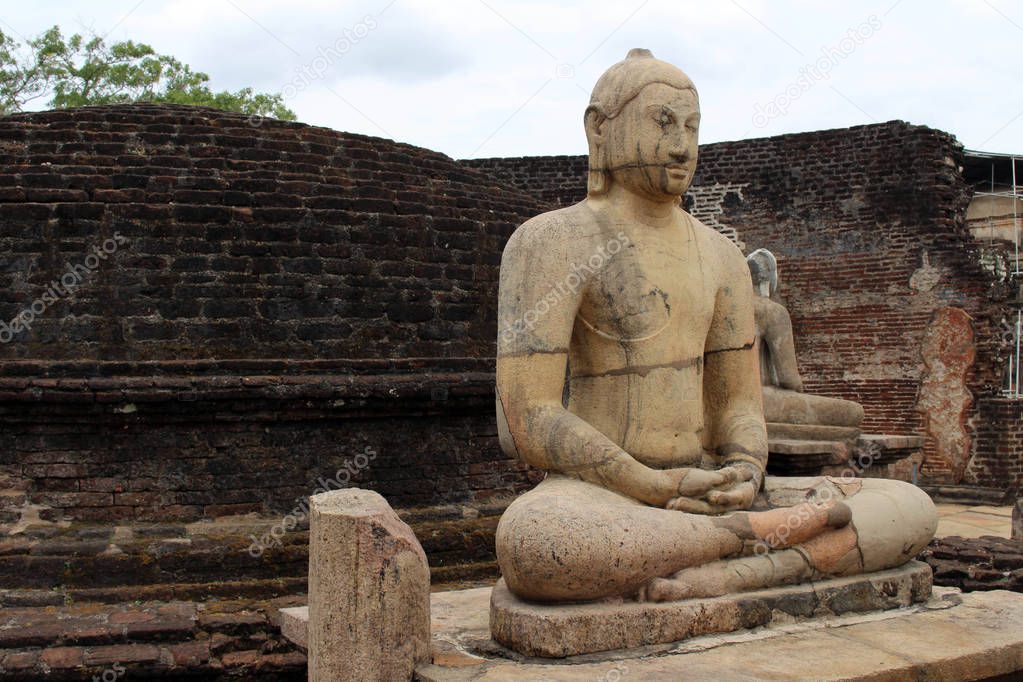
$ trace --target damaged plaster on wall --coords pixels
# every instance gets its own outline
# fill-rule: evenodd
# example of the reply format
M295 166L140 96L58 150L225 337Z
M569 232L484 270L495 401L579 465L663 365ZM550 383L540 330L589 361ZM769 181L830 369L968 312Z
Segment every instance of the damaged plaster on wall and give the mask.
M976 355L976 348L970 316L961 308L947 307L939 310L933 316L924 336L921 352L925 370L918 397L917 409L921 412L928 446L923 469L950 469L951 483L961 482L965 472L971 451L971 435L968 427L969 411L974 398L966 383Z

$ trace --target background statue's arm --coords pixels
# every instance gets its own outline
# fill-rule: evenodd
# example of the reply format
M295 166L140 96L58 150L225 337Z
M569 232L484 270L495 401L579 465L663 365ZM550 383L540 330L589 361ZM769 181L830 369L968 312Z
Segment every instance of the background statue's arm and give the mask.
M752 289L748 267L740 252L729 244L723 254L724 276L716 296L713 320L705 345L704 396L713 445L723 466L743 464L755 469L758 475L757 482L761 481L767 463L767 439L763 413L759 367L754 343L755 335Z
M541 215L519 228L505 247L501 265L498 316L497 372L497 408L503 448L538 469L572 475L660 507L677 495L682 472L653 470L639 462L594 427L565 409L561 401L574 320L586 285L572 274L572 262L584 262L587 257L585 241L564 234L565 227Z
M803 389L802 383L797 364L791 320L788 311L783 305L765 297L754 297L755 314L763 342L767 344L771 361L778 386L799 392Z

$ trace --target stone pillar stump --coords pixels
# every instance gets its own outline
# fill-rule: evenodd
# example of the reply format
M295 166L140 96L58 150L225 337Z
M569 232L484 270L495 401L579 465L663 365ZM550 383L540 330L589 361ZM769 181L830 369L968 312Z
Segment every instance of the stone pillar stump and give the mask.
M343 489L313 496L310 500L308 679L313 682L410 680L416 663L430 659L430 575L425 553L410 527L402 521L379 493L358 489Z

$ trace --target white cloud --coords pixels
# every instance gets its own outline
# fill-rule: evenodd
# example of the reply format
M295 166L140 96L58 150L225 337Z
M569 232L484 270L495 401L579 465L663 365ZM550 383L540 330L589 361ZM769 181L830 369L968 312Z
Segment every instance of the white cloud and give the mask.
M856 125L876 120L904 119L955 133L968 147L1023 153L1023 106L1015 57L1023 30L1023 7L1005 0L985 4L964 0L940 2L880 0L838 6L803 0L708 2L704 0L602 0L598 2L482 0L358 0L338 3L334 0L156 0L97 3L80 0L59 0L20 7L0 28L34 37L61 16L65 33L81 30L77 20L114 40L144 41L210 75L215 88L282 91L315 57L371 14L378 25L288 101L301 120L338 129L393 137L458 157L584 153L581 119L590 88L600 73L632 47L643 46L686 70L699 87L704 116L702 142ZM769 101L796 78L801 68L872 14L881 20L882 28L768 125L758 129L751 123L755 105ZM350 101L361 114L336 97Z

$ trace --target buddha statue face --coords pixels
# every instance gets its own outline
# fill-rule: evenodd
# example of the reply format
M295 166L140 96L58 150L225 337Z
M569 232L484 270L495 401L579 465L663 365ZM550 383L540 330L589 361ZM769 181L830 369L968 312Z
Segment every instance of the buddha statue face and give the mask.
M606 192L614 182L631 191L655 201L678 201L692 181L696 167L700 116L698 96L688 76L674 66L656 59L646 50L633 50L625 60L612 67L597 81L584 119L590 152L589 196L598 196Z
M607 121L607 158L612 182L620 183L631 191L655 199L679 198L688 189L695 171L698 145L699 107L695 91L678 89L662 83L654 83L644 87L635 98L626 104L620 115Z

